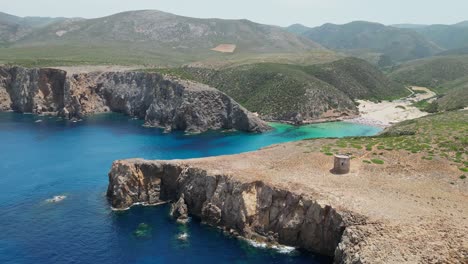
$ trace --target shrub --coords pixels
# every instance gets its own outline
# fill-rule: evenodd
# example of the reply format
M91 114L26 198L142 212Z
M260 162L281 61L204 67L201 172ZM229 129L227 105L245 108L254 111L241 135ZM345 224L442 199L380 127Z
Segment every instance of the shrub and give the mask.
M437 102L433 102L431 103L426 107L425 107L424 111L428 112L429 113L437 113L439 110L439 106Z
M379 159L372 159L372 161L371 159L372 163L381 165L384 164L384 161Z

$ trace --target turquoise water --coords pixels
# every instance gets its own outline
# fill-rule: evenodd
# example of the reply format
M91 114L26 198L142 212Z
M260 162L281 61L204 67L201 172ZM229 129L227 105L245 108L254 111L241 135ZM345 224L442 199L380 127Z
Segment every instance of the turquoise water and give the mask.
M152 159L189 158L238 153L257 149L272 144L314 137L348 136L355 135L372 135L379 132L379 128L345 123L318 124L299 128L276 124L276 130L262 135L255 135L236 132L225 133L213 132L188 137L182 133L163 134L159 129L141 127L142 122L117 114L99 115L77 123L61 120L54 117L41 117L0 112L0 263L190 263L282 263L329 263L330 259L302 252L294 252L286 254L271 250L252 247L247 243L224 235L218 230L202 225L194 219L184 231L168 217L168 207L136 207L124 212L114 212L110 210L105 195L108 181L107 174L113 160L138 157ZM142 237L134 233L142 222L150 227ZM45 200L57 195L66 195L66 199L59 203L49 203ZM186 232L190 235L186 242L179 241L176 236L182 232Z

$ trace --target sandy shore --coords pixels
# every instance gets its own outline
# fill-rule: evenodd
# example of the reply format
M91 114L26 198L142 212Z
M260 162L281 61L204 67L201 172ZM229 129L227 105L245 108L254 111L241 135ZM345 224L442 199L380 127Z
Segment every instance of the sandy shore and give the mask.
M430 90L424 87L418 87L414 86L411 87L412 95L395 101L385 101L378 103L365 100L358 100L359 106L360 117L347 120L349 122L378 126L383 127L387 127L393 124L404 121L421 117L428 115L428 113L420 110L411 104L434 97L436 94ZM426 93L416 93L413 91L423 91Z

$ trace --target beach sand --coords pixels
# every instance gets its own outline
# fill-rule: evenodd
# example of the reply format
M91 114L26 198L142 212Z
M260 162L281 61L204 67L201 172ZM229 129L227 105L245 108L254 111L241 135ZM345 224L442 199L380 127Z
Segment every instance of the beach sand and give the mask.
M418 87L415 86L411 87L412 95L395 101L389 101L375 102L364 100L357 100L359 107L360 117L347 120L349 122L371 125L383 127L387 127L393 124L404 121L421 117L428 115L428 113L422 111L416 107L411 106L416 102L433 98L437 95L434 92L424 87ZM423 91L426 93L416 93L413 91Z

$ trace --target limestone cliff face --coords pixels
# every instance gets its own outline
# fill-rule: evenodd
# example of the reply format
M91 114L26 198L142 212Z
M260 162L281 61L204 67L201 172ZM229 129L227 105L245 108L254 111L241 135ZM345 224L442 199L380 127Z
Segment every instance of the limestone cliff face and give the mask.
M26 112L38 114L46 112L56 112L64 107L64 85L66 76L66 72L53 69L29 69L18 67L0 68L0 100L1 110L14 110L20 112Z
M245 237L266 242L277 243L293 246L332 256L341 240L345 225L344 215L329 206L293 193L266 185L261 182L240 182L227 175L221 175L211 174L202 169L192 167L180 162L148 161L137 159L135 160L115 161L109 174L109 184L107 195L112 206L118 209L125 209L137 203L141 203L149 205L170 201L180 203L181 197L185 202L190 214L199 217L206 223L213 225L235 230Z
M183 81L154 73L132 72L115 72L76 74L70 76L64 71L53 69L29 69L18 67L0 67L0 111L12 110L23 113L28 112L38 114L57 114L66 118L81 118L87 115L111 111L124 113L128 115L144 119L147 125L161 127L168 131L175 130L182 130L188 132L203 132L208 130L225 129L233 129L252 132L262 132L269 129L268 125L242 107L225 94L213 88L198 83Z

